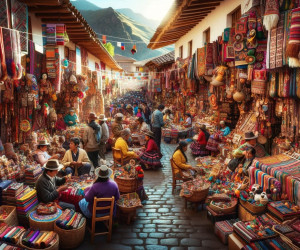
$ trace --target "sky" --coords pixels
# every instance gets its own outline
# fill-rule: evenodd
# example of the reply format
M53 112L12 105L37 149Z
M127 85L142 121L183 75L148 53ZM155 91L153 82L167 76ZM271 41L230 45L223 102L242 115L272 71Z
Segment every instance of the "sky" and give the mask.
M112 7L112 8L116 9L125 8L129 8L133 10L134 12L139 13L143 15L148 18L156 20L161 21L166 14L170 8L174 0L88 0L91 2L97 5L102 8Z

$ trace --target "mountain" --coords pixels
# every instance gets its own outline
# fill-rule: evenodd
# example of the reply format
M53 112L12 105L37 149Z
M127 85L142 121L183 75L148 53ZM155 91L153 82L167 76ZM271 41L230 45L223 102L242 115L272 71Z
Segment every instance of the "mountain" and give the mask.
M147 26L155 30L158 26L160 23L159 21L155 20L149 19L145 17L141 14L135 12L128 8L123 8L125 9L117 9L115 10L122 14L130 18L138 23L143 24L141 25Z
M163 48L156 50L151 50L146 47L150 39L154 35L154 30L151 28L141 24L125 15L120 13L116 11L112 8L103 8L105 9L89 10L85 10L79 9L84 18L86 19L89 24L99 36L100 40L102 36L101 34L107 35L107 42L111 42L115 48L115 54L119 54L127 57L131 57L138 61L143 60L161 55L167 53L173 49L173 47L169 47ZM117 42L125 42L125 51L122 51L121 48L117 47ZM137 53L132 56L131 49L135 43L137 47Z
M72 5L74 5L79 11L84 10L97 10L101 9L100 7L86 0L71 0Z

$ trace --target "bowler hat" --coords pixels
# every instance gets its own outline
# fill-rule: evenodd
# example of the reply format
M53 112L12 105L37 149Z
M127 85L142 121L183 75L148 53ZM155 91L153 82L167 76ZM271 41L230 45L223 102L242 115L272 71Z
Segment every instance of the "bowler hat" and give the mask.
M95 114L96 113L91 112L88 117L90 120L96 120L97 118Z
M101 178L106 178L110 177L113 172L112 170L105 165L101 165L101 166L95 169L95 175Z
M244 138L246 140L250 140L255 139L259 136L255 135L252 131L250 132L246 132Z

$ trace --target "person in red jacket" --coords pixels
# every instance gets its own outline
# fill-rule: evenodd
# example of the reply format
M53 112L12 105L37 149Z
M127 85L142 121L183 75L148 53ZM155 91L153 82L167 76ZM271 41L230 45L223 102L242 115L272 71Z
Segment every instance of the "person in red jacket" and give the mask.
M66 125L63 118L63 114L62 112L58 112L57 116L57 120L55 125L55 129L58 131L62 131L66 130Z
M141 154L140 159L141 163L145 165L146 169L152 168L155 169L162 166L160 160L162 156L158 147L156 143L153 138L154 138L154 133L150 131L146 131L145 134L146 143L144 152Z
M204 124L200 126L200 131L197 140L192 143L190 147L193 155L196 156L206 156L210 154L210 153L206 148L207 141L210 135L206 130L206 126Z

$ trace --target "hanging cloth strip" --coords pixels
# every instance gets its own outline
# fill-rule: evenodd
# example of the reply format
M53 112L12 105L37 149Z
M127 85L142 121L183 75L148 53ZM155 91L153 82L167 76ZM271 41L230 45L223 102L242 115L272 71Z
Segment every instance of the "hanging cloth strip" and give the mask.
M2 27L6 27L7 29L8 25L8 20L10 20L10 18L8 18L8 11L7 4L7 0L4 0L0 1L0 26Z
M35 60L35 45L33 41L29 41L28 46L29 44L29 53L27 57L26 64L26 73L33 74L34 74Z
M278 68L282 67L283 63L283 50L284 32L284 20L285 14L281 14L280 16L280 20L279 21L276 35L277 37L276 57L276 68Z
M4 43L3 38L2 27L0 27L0 57L1 69L0 80L6 80L7 76L7 71L5 58Z

